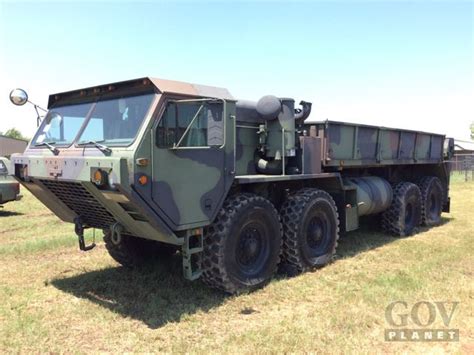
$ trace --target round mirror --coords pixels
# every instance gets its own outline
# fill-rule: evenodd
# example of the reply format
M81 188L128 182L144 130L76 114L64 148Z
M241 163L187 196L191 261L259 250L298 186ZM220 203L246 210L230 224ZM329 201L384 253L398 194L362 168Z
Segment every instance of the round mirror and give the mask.
M28 96L26 92L22 89L17 88L17 89L12 90L10 93L10 101L14 104L18 106L24 105L28 100Z

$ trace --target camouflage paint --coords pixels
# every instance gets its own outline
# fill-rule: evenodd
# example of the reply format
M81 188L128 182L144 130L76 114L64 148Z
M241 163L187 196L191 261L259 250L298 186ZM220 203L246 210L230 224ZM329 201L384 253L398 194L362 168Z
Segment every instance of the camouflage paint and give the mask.
M301 157L300 171L304 174L317 174L321 173L321 139L318 137L300 137Z
M352 167L403 164L427 164L441 163L443 159L443 143L446 136L435 134L406 130L329 121L307 124L306 128L316 124L318 135L323 138L324 156L323 165L330 167Z
M165 107L167 97L161 97L159 107L155 120L150 121L149 132L142 141L135 155L135 159L142 157L149 157L152 163L147 167L136 167L135 180L135 189L142 199L152 206L163 221L172 229L176 231L205 226L211 223L220 208L233 180L235 173L234 141L235 123L235 101L223 99L224 140L225 144L219 147L193 147L161 148L156 145L156 131ZM136 180L143 174L151 175L152 183L147 186L141 186Z
M238 123L236 129L236 175L243 175L256 174L255 163L255 151L258 144L258 126L253 126L249 124L242 124Z
M175 226L197 223L208 223L213 214L220 199L225 193L224 179L225 155L223 148L204 148L190 149L182 148L175 151L168 149L160 149L156 148L153 157L154 170L152 190L152 197L154 202L167 216Z

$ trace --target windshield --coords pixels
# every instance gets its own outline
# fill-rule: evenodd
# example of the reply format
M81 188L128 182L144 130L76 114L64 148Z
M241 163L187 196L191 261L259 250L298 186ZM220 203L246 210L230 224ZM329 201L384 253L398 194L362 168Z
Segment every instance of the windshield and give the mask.
M151 105L154 94L149 94L109 99L101 99L96 102L56 107L51 109L46 116L34 140L32 145L43 145L47 143L54 145L71 145L86 122L85 127L76 143L84 143L92 141L103 143L107 145L128 145L133 141Z
M69 145L72 143L83 124L89 112L92 107L93 103L88 103L54 108L49 111L44 120L42 125L39 130L37 135L33 141L33 145L44 143L51 143L59 145Z
M148 94L144 95L98 101L83 132L78 140L78 143L84 143L92 141L103 143L107 145L127 145L131 143L135 137L150 107L154 94Z

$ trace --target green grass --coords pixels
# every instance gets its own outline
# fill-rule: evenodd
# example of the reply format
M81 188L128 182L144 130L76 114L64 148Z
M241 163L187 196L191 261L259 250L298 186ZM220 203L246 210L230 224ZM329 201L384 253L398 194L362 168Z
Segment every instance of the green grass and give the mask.
M199 282L188 282L181 277L181 261L178 257L161 261L155 266L132 271L120 267L111 260L102 244L91 252L83 253L78 250L72 225L62 223L23 189L24 200L5 205L0 214L0 352L230 352L234 353L277 352L474 352L473 289L474 183L455 178L451 188L452 213L443 215L443 224L437 228L423 229L414 237L398 239L365 228L341 238L335 261L323 269L290 278L279 276L266 287L251 294L230 297L209 289ZM410 304L423 300L461 302L450 327L460 328L460 343L389 343L384 341L384 329L388 327L384 314L386 305L395 300L403 300ZM442 327L437 318L435 325Z

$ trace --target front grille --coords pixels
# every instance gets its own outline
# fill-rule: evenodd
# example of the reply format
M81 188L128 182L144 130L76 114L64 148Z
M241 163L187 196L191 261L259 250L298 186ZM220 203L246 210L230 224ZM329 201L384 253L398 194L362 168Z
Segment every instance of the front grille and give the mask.
M96 228L107 228L116 222L111 214L102 206L100 202L79 183L53 180L42 180L39 181L50 190L55 196L80 217L85 225Z

